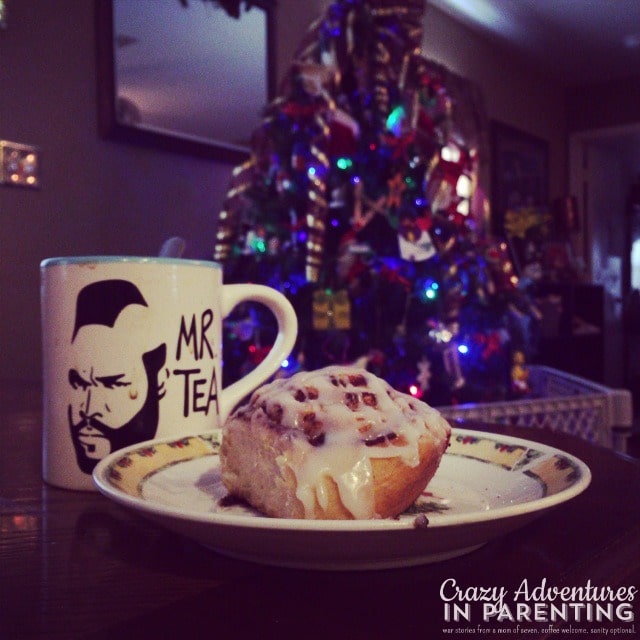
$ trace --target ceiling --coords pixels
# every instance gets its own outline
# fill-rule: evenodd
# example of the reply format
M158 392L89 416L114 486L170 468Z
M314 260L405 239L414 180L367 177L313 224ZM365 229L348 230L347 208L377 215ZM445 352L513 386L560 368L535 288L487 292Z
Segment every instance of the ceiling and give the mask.
M640 0L428 0L428 3L512 51L517 50L544 73L553 76L564 86L585 86L628 77L633 75L640 76Z

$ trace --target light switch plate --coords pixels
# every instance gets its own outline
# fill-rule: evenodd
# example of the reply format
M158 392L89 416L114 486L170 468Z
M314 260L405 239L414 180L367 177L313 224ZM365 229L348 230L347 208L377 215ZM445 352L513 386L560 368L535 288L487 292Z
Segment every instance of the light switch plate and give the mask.
M0 183L2 184L36 188L40 186L40 152L38 147L1 140L0 141Z

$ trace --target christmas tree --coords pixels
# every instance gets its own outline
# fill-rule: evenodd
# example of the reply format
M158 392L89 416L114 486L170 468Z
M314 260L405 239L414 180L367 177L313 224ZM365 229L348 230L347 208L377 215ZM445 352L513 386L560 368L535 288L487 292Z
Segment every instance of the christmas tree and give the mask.
M478 197L479 137L467 135L455 115L465 106L450 94L447 71L421 55L424 0L336 0L309 29L294 58L277 97L265 109L262 124L253 134L250 160L235 169L218 223L214 258L224 264L226 282L264 283L283 292L294 303L300 323L299 338L291 361L283 364L282 375L332 364L358 363L396 386L435 405L503 399L523 390L511 375L512 354L527 358L531 350L531 308L515 274L505 244L488 237L484 199ZM249 305L237 310L225 325L225 383L238 377L257 364L268 349L275 329L269 314Z

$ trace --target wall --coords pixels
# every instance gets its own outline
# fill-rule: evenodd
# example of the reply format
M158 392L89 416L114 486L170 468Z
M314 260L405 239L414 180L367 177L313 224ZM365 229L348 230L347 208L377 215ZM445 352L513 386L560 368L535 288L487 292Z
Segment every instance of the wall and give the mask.
M86 0L28 0L9 3L8 28L0 33L0 138L40 146L42 155L42 189L36 190L0 187L0 334L1 338L0 377L38 378L40 365L39 306L39 262L47 256L73 254L156 254L164 238L177 234L186 238L188 257L208 257L212 247L215 218L227 185L231 167L207 161L104 141L97 137L95 51L93 2Z
M101 140L97 135L95 51L93 3L88 0L9 0L8 28L0 33L0 138L40 146L42 154L42 189L0 188L0 378L38 379L40 375L39 262L47 256L70 254L156 254L164 238L178 233L187 240L187 257L209 257L212 248L216 216L222 202L232 167L211 161ZM551 194L562 192L565 179L563 112L556 88L500 54L476 36L432 8L426 17L423 53L461 75L474 79L484 91L489 115L551 141ZM327 5L327 1L279 0L277 64L280 76L310 21Z
M614 81L592 86L575 88L568 92L567 98L568 127L571 132L592 130L627 125L636 125L638 121L638 114L640 110L640 76L634 75L623 81Z

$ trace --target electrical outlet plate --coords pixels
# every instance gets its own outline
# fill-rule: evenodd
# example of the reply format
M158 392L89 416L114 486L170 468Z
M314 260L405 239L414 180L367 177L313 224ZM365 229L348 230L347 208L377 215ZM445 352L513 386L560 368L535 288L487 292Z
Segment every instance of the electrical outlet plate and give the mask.
M40 153L38 147L0 140L0 183L2 184L36 188L40 186Z

